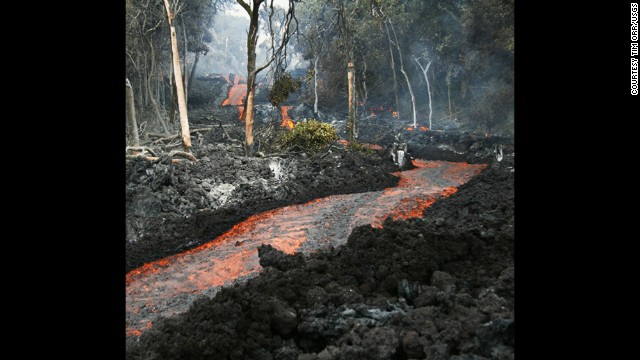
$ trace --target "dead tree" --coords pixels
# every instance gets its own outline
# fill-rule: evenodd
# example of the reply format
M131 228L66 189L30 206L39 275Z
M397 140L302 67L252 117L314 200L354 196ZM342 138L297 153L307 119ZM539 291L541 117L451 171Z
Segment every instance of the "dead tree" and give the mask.
M349 140L354 142L355 138L355 116L354 83L355 85L354 63L349 61L348 66L348 124Z
M139 146L139 138L136 117L135 109L134 96L133 90L130 82L128 78L126 78L126 98L127 118L130 130L132 146L137 147Z
M432 60L427 63L426 67L423 67L420 63L418 59L419 58L414 58L414 59L422 71L425 78L427 87L429 104L429 130L433 129L432 128L432 97L430 89L430 85L427 73L431 64L432 64Z
M394 36L394 43L398 52L399 57L400 61L400 72L404 75L410 94L412 103L413 119L413 125L414 129L417 127L416 104L415 98L409 78L405 70L404 71L403 60L401 50L393 24L390 18L386 18L390 26Z
M178 101L178 107L182 136L182 142L184 151L189 152L192 145L190 136L184 88L182 78L182 72L180 66L180 56L178 48L177 37L174 21L174 15L170 8L168 0L164 0L164 3L167 14L170 30L174 76L176 89L176 93Z

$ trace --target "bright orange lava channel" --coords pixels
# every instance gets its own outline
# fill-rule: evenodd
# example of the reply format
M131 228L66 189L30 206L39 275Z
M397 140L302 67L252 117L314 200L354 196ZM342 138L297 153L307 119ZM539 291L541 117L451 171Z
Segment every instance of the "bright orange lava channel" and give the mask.
M282 251L291 254L298 252L309 253L320 249L344 245L352 229L358 226L369 224L380 228L386 218L401 219L421 217L424 210L439 198L450 195L457 191L457 187L479 173L487 165L415 160L416 169L395 173L401 178L397 186L380 191L355 194L335 195L311 201L305 204L285 207L255 215L240 223L219 237L194 249L150 263L129 272L126 276L127 335L137 336L152 326L152 321L161 316L169 316L186 311L191 302L183 299L192 295L210 294L214 290L239 278L245 278L256 275L261 269L257 249L262 244L269 244Z

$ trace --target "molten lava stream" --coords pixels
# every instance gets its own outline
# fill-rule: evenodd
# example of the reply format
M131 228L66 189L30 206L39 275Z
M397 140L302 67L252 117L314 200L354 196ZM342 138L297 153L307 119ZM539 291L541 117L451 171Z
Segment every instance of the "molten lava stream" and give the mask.
M239 279L254 276L261 270L257 249L262 244L269 244L282 251L291 254L297 251L307 253L323 248L339 246L345 244L352 228L369 223L380 228L385 218L402 219L421 216L423 211L439 197L449 195L456 191L456 187L478 174L487 165L415 160L416 169L395 173L402 178L396 187L374 192L330 196L304 204L285 207L252 216L212 241L192 250L150 263L127 274L126 285L127 334L136 336L152 326L152 321L161 316L168 316L185 311L198 295L213 296L219 287Z

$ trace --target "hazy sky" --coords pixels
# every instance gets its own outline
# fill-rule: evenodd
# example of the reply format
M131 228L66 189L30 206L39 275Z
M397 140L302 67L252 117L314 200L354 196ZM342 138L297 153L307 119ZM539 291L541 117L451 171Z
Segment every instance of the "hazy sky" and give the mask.
M236 2L234 0L233 4L229 4L226 11L228 14L246 17L248 19L249 17L245 10ZM274 5L277 7L288 8L289 0L274 0ZM252 4L252 0L245 0L248 4ZM265 3L269 4L270 0L266 0Z

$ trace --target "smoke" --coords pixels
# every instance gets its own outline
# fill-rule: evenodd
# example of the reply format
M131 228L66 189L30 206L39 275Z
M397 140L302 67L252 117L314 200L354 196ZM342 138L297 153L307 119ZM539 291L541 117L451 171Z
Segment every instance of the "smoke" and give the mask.
M235 2L227 4L223 11L218 12L209 31L212 35L212 41L208 44L209 50L206 55L201 57L196 74L200 76L208 74L226 74L230 73L239 74L246 77L247 57L247 35L249 28L249 17L245 10ZM258 65L266 62L271 39L267 30L266 22L261 18L260 25L259 41L256 51ZM287 50L289 70L307 66L300 53L296 52L290 45ZM274 8L288 9L288 0L274 0Z

